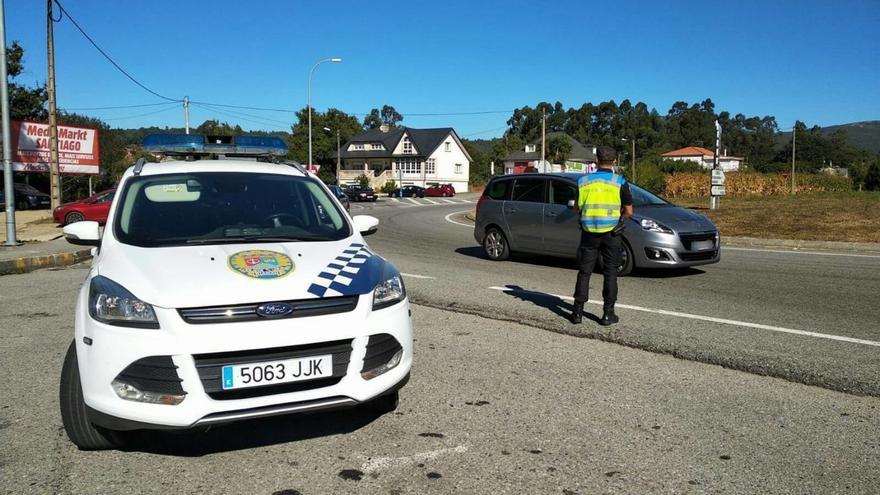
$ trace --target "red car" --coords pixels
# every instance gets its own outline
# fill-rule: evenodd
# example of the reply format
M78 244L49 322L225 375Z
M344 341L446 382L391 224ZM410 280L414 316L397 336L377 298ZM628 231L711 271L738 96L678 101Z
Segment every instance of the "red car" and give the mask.
M105 224L107 220L111 204L115 193L115 189L110 189L95 194L85 199L79 201L63 204L55 209L53 213L54 221L59 224L65 225L76 222L86 220L96 221L100 224Z
M431 197L451 197L455 195L454 187L450 184L438 184L436 185L432 185L425 189L425 195Z

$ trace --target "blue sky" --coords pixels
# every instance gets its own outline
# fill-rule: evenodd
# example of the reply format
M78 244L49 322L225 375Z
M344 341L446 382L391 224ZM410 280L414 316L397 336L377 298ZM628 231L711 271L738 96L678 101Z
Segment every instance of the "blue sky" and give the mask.
M501 134L510 113L418 117L410 114L508 110L546 100L572 106L612 99L642 101L664 114L676 100L695 102L711 97L720 111L776 116L781 127L790 127L796 118L819 126L880 118L880 0L691 2L683 1L552 2L498 1L356 1L125 1L63 0L66 9L113 58L148 87L168 97L257 107L300 108L306 105L308 70L317 59L342 56L343 64L320 66L313 79L313 106L320 110L333 107L359 114L388 103L405 115L404 125L415 127L454 126L461 136L489 138ZM58 99L60 108L80 108L162 102L121 76L65 19L55 26ZM44 1L6 0L7 43L18 39L26 50L26 73L17 80L28 84L46 80ZM114 127L182 126L182 109L171 106L81 112L103 118ZM196 125L211 117L252 129L285 129L291 114L241 110L235 115L193 106L190 120Z

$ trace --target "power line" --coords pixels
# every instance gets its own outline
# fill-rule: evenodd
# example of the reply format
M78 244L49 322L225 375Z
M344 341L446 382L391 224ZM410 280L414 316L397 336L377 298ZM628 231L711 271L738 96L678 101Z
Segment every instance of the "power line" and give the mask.
M54 3L58 6L61 11L62 15L66 16L81 34L119 71L137 85L146 91L162 99L172 102L181 102L181 99L175 99L164 96L154 91L143 84L126 71L107 54L84 30L68 12L64 9L59 0L54 0Z
M65 111L82 111L105 110L124 109L168 105L179 103L180 102L161 102L159 103L140 104L130 105L113 106L95 107L86 107L68 108L64 108Z
M501 127L485 130L467 134L460 136L463 138L479 135L508 128L509 126L506 125Z
M191 102L194 106L212 112L216 112L228 116L242 120L248 122L254 123L262 126L266 126L273 127L277 129L279 126L278 124L260 120L256 120L243 117L234 114L227 111L222 110L208 107L203 105L198 105ZM285 127L289 129L290 123L285 123Z
M215 111L219 111L224 112L228 114L233 114L241 116L246 117L263 120L269 122L274 122L279 124L288 125L286 126L292 125L292 122L265 117L257 115L248 114L243 112L239 112L230 110L223 110L214 106L214 105L202 103L198 105L202 108L209 109Z
M164 108L159 110L141 114L121 117L117 117L102 119L100 120L108 121L123 120L136 118L148 116L164 112L175 109L174 107Z

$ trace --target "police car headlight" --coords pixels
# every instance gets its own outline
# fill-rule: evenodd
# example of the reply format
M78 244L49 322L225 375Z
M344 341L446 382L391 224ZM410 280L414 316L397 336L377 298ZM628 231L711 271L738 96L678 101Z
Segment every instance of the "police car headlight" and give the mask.
M142 328L158 329L159 325L153 307L149 304L140 300L119 284L103 276L96 276L91 280L89 295L89 314L95 320L112 325Z
M644 218L640 222L641 227L646 230L654 232L666 233L667 234L672 234L673 232L671 229L662 224L655 221L651 219Z
M405 299L406 295L404 284L400 274L396 272L386 278L376 286L373 292L373 310L376 310L391 306Z

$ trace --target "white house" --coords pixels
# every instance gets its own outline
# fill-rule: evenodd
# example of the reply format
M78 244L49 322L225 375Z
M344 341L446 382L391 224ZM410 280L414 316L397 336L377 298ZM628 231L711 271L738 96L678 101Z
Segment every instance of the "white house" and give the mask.
M384 127L372 129L357 134L341 147L341 168L339 172L340 184L355 184L361 175L365 175L371 180L371 186L378 189L391 180L397 185L418 185L424 187L434 184L451 184L457 192L468 192L469 167L472 160L453 128L415 129L406 127L394 128Z
M558 136L569 141L570 150L563 163L551 163L553 158L547 155L542 163L541 158L541 140L526 144L522 151L516 151L503 158L505 174L518 174L530 171L551 172L574 171L583 171L588 170L597 163L596 152L596 147L592 145L584 145L564 132L551 132L546 135L545 142Z
M661 154L662 158L678 161L690 161L700 164L703 169L713 169L714 159L714 152L702 147L691 146ZM724 172L739 171L743 159L740 157L728 156L725 148L723 155L719 157L719 166Z

